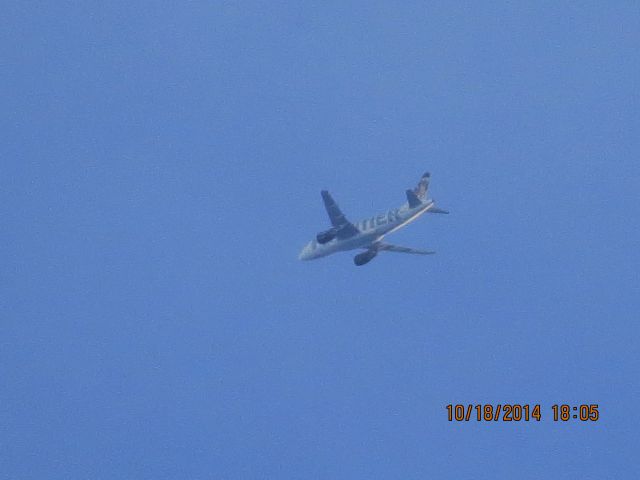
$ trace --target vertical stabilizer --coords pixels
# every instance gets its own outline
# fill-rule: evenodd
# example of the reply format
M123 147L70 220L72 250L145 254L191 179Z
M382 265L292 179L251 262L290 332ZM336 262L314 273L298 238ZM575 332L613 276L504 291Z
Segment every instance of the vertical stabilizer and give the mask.
M413 191L418 198L422 201L426 201L429 184L430 178L430 172L424 173L415 189Z

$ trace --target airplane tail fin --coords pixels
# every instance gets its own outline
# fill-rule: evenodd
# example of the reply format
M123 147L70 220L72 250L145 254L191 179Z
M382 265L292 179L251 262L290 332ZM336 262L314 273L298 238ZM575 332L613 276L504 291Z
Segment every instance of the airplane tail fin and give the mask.
M430 177L430 173L426 171L421 178L418 184L413 191L418 199L424 202L427 198L427 194L429 185Z
M426 171L421 178L417 186L412 190L407 190L406 193L409 205L411 208L415 208L421 204L429 201L428 196L428 191L430 179L430 173ZM436 207L434 203L427 211L431 213L436 213L447 214L450 212Z

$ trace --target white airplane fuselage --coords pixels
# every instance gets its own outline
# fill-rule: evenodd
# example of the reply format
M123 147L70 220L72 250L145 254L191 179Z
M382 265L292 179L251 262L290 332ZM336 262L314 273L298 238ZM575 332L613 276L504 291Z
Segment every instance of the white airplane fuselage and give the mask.
M398 208L392 209L385 213L352 223L360 231L357 235L344 239L334 238L325 244L321 244L315 239L311 240L301 251L298 258L302 260L311 260L327 256L337 252L358 249L368 249L381 240L384 236L405 226L426 212L436 204L430 200L413 208L407 203Z

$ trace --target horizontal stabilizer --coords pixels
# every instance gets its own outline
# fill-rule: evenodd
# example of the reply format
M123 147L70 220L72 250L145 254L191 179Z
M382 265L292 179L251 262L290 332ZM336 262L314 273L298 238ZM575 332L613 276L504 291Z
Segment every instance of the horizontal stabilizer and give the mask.
M427 210L428 212L433 213L445 214L449 214L449 211L438 208L434 206L434 207L431 208Z
M414 191L409 189L410 190L406 190L406 194L408 202L410 208L414 208L420 206L422 203Z

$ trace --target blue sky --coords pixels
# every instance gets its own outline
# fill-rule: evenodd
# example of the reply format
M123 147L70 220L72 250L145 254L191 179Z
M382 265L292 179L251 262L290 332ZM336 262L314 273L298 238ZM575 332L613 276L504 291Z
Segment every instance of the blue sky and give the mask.
M2 202L0 364L0 478L182 479L325 478L637 478L639 374L638 195L640 136L639 58L640 12L635 2L465 2L349 2L9 2L3 9L0 49L2 61ZM388 240L439 252L427 258L384 253L363 268L355 268L348 253L304 264L295 259L302 245L328 225L318 191L328 188L349 217L357 219L404 203L404 194L426 170L432 173L431 194L451 216L427 216ZM444 406L450 403L541 403L543 418L539 423L449 423ZM551 404L599 403L601 415L598 423L553 422Z

